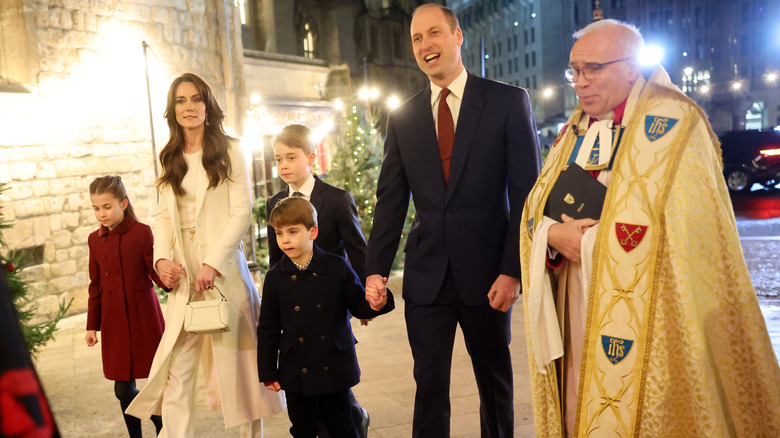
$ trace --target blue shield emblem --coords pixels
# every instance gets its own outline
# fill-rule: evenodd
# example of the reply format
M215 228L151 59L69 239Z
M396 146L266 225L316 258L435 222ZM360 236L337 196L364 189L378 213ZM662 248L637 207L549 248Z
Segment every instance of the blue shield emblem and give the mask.
M605 335L601 335L602 345L606 356L613 365L614 365L622 361L628 354L632 346L634 341L609 336Z
M647 138L652 142L662 137L663 136L674 127L678 120L666 117L647 115L645 118L645 130Z
M529 234L530 235L533 237L534 231L534 219L532 216L527 222L527 226Z

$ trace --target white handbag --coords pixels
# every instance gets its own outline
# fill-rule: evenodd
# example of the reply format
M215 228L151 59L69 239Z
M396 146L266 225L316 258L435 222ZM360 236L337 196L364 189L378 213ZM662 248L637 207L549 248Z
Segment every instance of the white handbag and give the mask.
M220 298L210 299L199 301L191 301L192 296L190 296L185 308L184 323L183 327L186 332L193 334L211 334L225 332L229 331L228 321L229 315L228 301L219 289L214 284L214 288L220 293Z

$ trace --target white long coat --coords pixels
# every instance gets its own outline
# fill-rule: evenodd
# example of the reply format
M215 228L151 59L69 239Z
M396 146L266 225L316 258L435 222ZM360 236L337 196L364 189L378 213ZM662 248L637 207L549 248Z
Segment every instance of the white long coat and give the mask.
M256 330L260 307L260 299L244 258L241 241L249 226L251 218L251 208L248 172L241 149L236 143L228 149L232 167L230 178L220 183L216 188L208 189L208 177L202 166L197 166L196 211L197 224L195 236L204 256L203 262L215 268L222 276L215 281L231 305L230 332L210 335L212 354L202 354L195 401L198 409L222 409L226 429L275 414L285 408L282 394L267 390L259 381L257 370L257 355ZM161 413L161 403L168 376L172 349L183 328L183 321L190 283L185 274L180 280L179 287L170 291L167 305L165 330L155 355L147 383L128 408L127 413L143 419ZM168 259L187 268L183 253L180 218L174 192L170 186L164 186L160 192L160 200L154 228L154 260ZM204 353L209 346L207 339L204 343Z

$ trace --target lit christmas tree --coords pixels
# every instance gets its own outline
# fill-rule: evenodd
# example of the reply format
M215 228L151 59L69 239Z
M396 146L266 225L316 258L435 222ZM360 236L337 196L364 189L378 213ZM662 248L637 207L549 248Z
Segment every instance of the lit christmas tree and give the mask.
M13 252L9 255L5 250L0 256L0 269L8 270L5 277L15 305L25 341L30 352L34 354L38 352L40 348L53 338L57 323L64 317L72 301L62 301L56 315L51 321L39 324L32 324L31 322L35 314L36 308L30 305L31 301L29 296L27 282L19 275L29 258L29 254L23 252ZM5 221L2 210L2 205L0 205L0 247L6 247L3 237L3 231L13 226ZM0 184L0 193L8 189L7 184Z
M375 124L367 121L366 117L362 117L357 105L348 106L342 116L340 127L340 133L333 146L331 163L325 179L328 183L348 191L354 198L364 234L367 240L371 231L374 209L376 202L376 189L383 151L383 139L381 134L376 128Z
M376 120L381 119L369 109L364 113L355 105L351 105L342 115L340 135L335 142L332 152L332 158L326 180L330 184L348 191L354 198L358 211L358 215L365 238L369 241L376 201L376 191L383 153L384 141L382 135L376 128ZM405 256L404 248L408 231L414 218L414 206L410 199L409 209L398 250L394 262L393 269L402 268Z

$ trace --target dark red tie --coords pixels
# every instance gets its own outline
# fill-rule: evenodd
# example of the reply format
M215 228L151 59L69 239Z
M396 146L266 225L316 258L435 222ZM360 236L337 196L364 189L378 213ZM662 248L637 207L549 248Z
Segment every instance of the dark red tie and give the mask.
M445 98L450 94L450 90L446 88L441 90L438 111L438 143L442 167L445 183L448 183L451 159L454 140L454 124L452 114Z

